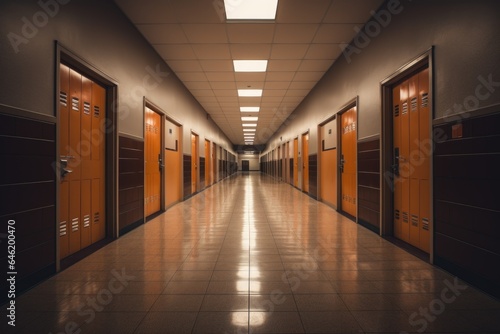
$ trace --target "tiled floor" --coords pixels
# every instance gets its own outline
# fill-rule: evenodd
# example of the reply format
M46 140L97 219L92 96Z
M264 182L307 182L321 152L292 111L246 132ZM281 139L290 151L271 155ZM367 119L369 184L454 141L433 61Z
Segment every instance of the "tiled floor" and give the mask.
M429 332L500 333L500 302L466 285L449 274L418 259L290 186L259 174L237 176L219 183L124 236L18 298L16 333L93 333L373 333Z

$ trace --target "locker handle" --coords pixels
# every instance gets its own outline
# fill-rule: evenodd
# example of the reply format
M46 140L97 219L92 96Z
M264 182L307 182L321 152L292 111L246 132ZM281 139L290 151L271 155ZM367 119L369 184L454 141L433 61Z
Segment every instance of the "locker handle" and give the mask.
M395 176L399 176L399 167L400 161L404 161L404 158L400 156L400 151L398 147L394 148L394 163L392 166L393 173Z
M73 172L73 170L65 168L61 168L61 177L63 178L68 174Z
M344 172L344 168L345 162L344 155L341 155L340 163L339 165L341 174L342 173Z

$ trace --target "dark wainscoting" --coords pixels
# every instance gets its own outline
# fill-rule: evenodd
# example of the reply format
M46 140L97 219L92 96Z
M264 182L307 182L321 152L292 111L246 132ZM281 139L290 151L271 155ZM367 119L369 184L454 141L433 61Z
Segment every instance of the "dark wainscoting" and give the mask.
M143 140L120 135L119 139L119 226L120 234L126 233L139 225L144 223L144 144Z
M380 230L380 137L359 141L357 145L358 159L358 222L362 225L378 233Z
M184 153L183 158L183 190L184 188L183 197L185 199L191 197L192 193L192 188L191 190L192 185L191 183L192 157L189 155L185 155Z
M55 273L56 247L55 235L56 217L56 171L53 167L56 155L56 127L54 123L2 114L0 114L0 177L0 231L2 235L2 244L6 245L9 220L16 221L11 225L15 228L16 248L16 290L17 294ZM7 299L7 281L3 279L0 284L1 292L0 303ZM7 269L7 247L3 245L0 260Z
M290 158L289 160L290 170L290 178L289 182L292 186L294 182L294 158Z
M314 155L309 155L308 159L309 167L309 196L315 199L317 199L317 194L318 186L317 182L318 178L318 155L316 154L312 154Z
M466 280L500 298L500 273L499 269L500 259L500 207L499 203L500 189L500 112L490 115L464 119L461 124L451 123L442 124L434 126L434 139L436 144L434 154L434 193L435 229L434 252L435 263ZM454 138L452 134L454 127L456 133L462 132L462 136Z
M199 169L198 169L200 172L200 182L202 189L206 187L205 182L206 177L205 172L205 167L206 163L205 161L205 157L200 157L199 160Z

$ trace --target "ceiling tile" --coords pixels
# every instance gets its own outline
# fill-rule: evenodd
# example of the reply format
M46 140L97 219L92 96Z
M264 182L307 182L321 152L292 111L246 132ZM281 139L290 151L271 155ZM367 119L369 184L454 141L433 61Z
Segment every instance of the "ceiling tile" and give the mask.
M311 44L304 59L328 59L333 60L337 58L342 52L342 48L341 50L340 44Z
M314 24L277 24L275 33L274 38L274 43L310 43L313 39L319 26L320 25Z
M209 43L227 43L228 41L225 26L224 24L183 24L182 28L190 43L202 44Z
M271 44L230 44L230 48L232 59L239 60L237 59L244 60L262 60L269 59L271 52Z
M220 6L221 1L210 1L188 0L171 0L171 5L175 13L176 18L178 22L189 23L221 23L225 22L224 8ZM144 2L140 3L144 6Z
M196 99L202 104L207 102L212 103L218 102L215 96L195 96Z
M286 6L278 6L278 10L276 20L276 22L281 23L317 23L321 22L327 9L330 4L331 0L316 0L312 1L296 0L286 0Z
M326 71L330 68L333 63L333 60L303 60L298 70L299 71L321 71L325 72Z
M229 60L200 60L199 62L201 66L204 71L212 72L214 71L225 72L225 71L229 72L233 70L233 65L231 61Z
M208 81L185 81L184 83L187 88L191 90L196 89L211 89L213 88Z
M179 77L179 79L182 81L196 81L207 82L207 78L204 72L180 72L175 74Z
M289 87L290 83L289 81L266 81L264 85L264 89L286 89Z
M194 89L190 91L196 96L199 97L215 96L214 93L211 89Z
M201 67L199 62L195 60L172 60L167 62L170 68L176 72L196 72L203 71L202 67Z
M274 44L272 48L271 55L271 59L302 59L305 55L309 46L308 44Z
M233 89L237 90L236 85L234 81L220 81L222 82L211 81L210 84L212 89Z
M234 74L235 78L236 81L241 82L261 82L263 83L266 78L266 74L265 72L259 73L241 73L239 72Z
M267 24L263 23L259 24L241 24L235 23L233 24L227 24L227 32L229 39L229 43L240 43L245 44L252 43L272 43L274 34L275 24Z
M316 84L316 82L312 81L294 81L290 83L289 89L312 89Z
M359 25L351 24L322 24L318 30L317 34L313 40L313 43L333 43L337 44L344 43L348 43L354 38L356 34L356 30L353 29Z
M236 88L239 89L263 89L264 87L264 82L262 81L237 81L236 84Z
M192 47L198 59L220 59L218 60L227 59L231 59L231 57L228 44L192 44Z
M206 72L206 76L210 82L225 81L234 81L234 72Z
M270 82L275 81L279 82L288 81L292 81L294 77L295 73L296 72L269 72L266 77L266 81Z
M371 11L376 11L385 0L335 0L325 15L323 22L326 23L365 23L371 16Z
M286 93L287 95L287 90L286 90L267 89L263 91L263 99L266 97L281 97L285 96Z
M309 90L303 89L304 90L288 89L285 96L288 97L305 97L309 92Z
M180 25L176 24L142 24L137 26L139 30L148 41L152 44L183 44L188 43L188 41L184 34L182 29Z
M161 44L159 45L154 45L156 50L162 58L168 61L171 60L181 60L196 59L196 56L190 44L169 44L167 45Z
M262 103L280 103L282 101L283 97L284 96L263 96L262 99Z
M324 74L324 72L296 72L296 74L294 78L295 81L312 81L316 82L319 81Z
M295 59L293 60L269 60L268 65L268 72L277 71L296 71L299 67L301 60L299 59Z
M148 0L148 6L144 6L144 2L139 2L135 0L115 0L115 2L129 18L132 22L137 24L154 23L177 23L177 17L169 3L163 0Z
M213 93L218 97L237 97L237 90L233 90L235 89L231 90L214 90Z

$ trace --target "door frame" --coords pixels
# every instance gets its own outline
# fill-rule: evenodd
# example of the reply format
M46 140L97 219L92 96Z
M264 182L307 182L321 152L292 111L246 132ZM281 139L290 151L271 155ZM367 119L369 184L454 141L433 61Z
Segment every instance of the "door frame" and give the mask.
M58 97L60 88L60 64L66 65L104 87L106 91L106 116L107 122L106 126L105 147L106 151L105 160L105 175L106 181L105 198L106 220L106 234L105 239L99 242L103 246L111 239L115 239L119 237L118 219L119 215L118 200L118 158L118 111L116 102L118 97L118 82L90 63L73 52L68 48L56 41L55 77L54 112L56 119L55 161L60 162L60 135L61 126ZM61 271L59 228L55 225L55 241L56 245L55 258L56 272ZM60 221L59 211L61 194L60 193L59 186L61 179L60 175L56 171L56 196L55 221L56 223ZM92 252L101 247L92 247L87 251Z
M146 145L146 137L145 139L146 129L145 118L146 108L148 108L160 116L160 149L161 161L160 168L161 166L160 185L160 211L152 215L164 212L166 208L165 207L165 185L164 187L165 179L165 154L164 150L165 144L165 118L166 120L165 112L159 107L148 99L149 98L143 97L143 114L144 126L143 130L144 136L144 146ZM144 187L146 187L146 173L144 173ZM146 223L146 215L144 215L144 220ZM144 149L144 153L146 149L145 146Z
M318 124L317 128L318 138L317 146L318 154L318 192L317 199L322 202L328 205L327 203L323 202L323 198L321 196L322 184L323 180L321 179L322 167L321 169L323 146L323 141L324 139L322 133L322 128L327 124L334 120L337 120L335 130L337 131L337 135L335 139L336 141L337 157L339 149L338 134L338 114L336 113L329 116L324 120ZM337 197L337 201L335 209L337 210L338 206L338 195ZM338 170L337 172L337 183L338 181ZM337 188L337 194L339 191L338 186Z
M162 193L164 200L162 201L164 206L165 211L174 205L182 201L183 201L183 186L182 182L183 176L183 126L181 122L176 119L166 112L162 111L165 116L162 121L162 125L165 132L166 131L165 122L167 121L173 124L178 127L178 140L177 144L178 154L179 181L179 188L177 189L179 201L172 204L167 207L165 202L166 200L166 192L167 190L165 186L163 186L165 193ZM163 134L164 138L162 148L163 158L165 162L166 156L165 150L166 148L166 135L164 131ZM162 182L164 183L166 179L166 168L164 168L164 172L162 178Z
M357 147L359 135L358 127L359 129L359 95L344 104L335 115L337 119L337 186L337 210L342 213L347 214L342 209L342 174L340 171L340 164L342 153L342 115L349 110L354 107L356 107L356 139L355 146ZM354 222L358 223L359 212L358 189L358 153L356 148L356 155L355 153L356 161L356 217L352 217L349 215L351 218L355 218Z
M393 163L393 131L392 90L393 86L423 69L428 68L429 72L429 104L430 108L428 124L432 137L432 122L434 115L434 89L433 85L434 71L433 60L434 46L427 50L402 66L387 78L381 81L381 98L382 104L381 113L381 134L380 181L381 187L380 200L380 219L381 223L380 236L394 236L394 224L393 220L394 208L394 200L391 181L393 176L391 167ZM432 218L432 223L429 228L430 236L430 244L429 261L433 264L434 242L434 230L435 218L433 204L434 200L433 195L434 184L433 171L433 153L429 156L430 170L430 210Z

